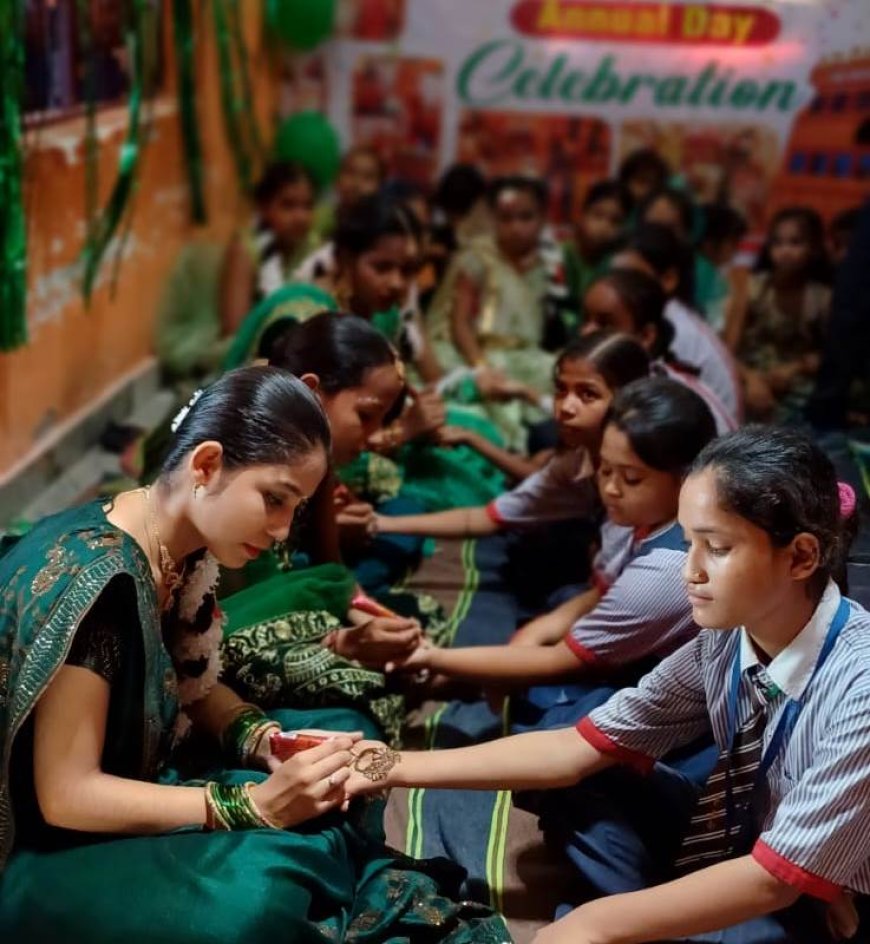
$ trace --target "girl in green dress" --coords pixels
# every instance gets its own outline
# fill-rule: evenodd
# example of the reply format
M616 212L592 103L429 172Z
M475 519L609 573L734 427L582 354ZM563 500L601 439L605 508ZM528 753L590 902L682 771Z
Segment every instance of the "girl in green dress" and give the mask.
M454 259L432 303L429 314L429 328L439 362L451 373L463 369L495 371L519 385L520 397L486 404L487 413L504 437L509 447L521 451L526 446L527 425L545 418L537 403L548 391L555 356L543 349L549 297L561 266L561 252L557 252L555 266L549 266L541 247L547 201L546 185L540 180L522 177L508 177L494 181L488 194L494 222L494 234L477 237Z
M342 714L285 714L270 720L219 683L221 620L213 600L217 565L238 568L287 535L299 505L313 494L326 472L331 434L318 400L301 381L273 368L252 368L229 374L203 393L182 418L161 475L150 489L120 494L109 507L94 503L45 520L6 554L0 566L0 936L8 941L199 944L223 941L382 942L406 939L495 942L508 940L502 923L483 908L452 904L433 877L383 849L375 822L378 808L346 810L344 790L358 734L340 734L282 763L271 753L271 736L277 729L321 722L324 729L342 730ZM196 763L184 740L188 729L222 745L229 768L212 770ZM183 763L198 780L181 782L178 765Z
M219 291L221 320L226 334L234 333L253 304L287 284L295 268L317 244L312 228L314 213L315 185L307 170L295 162L278 162L268 166L254 191L256 214L248 226L238 232L228 246L221 268Z
M607 270L612 254L618 246L630 211L629 197L617 181L603 180L592 185L584 197L581 216L575 225L573 239L563 244L563 257L566 283L573 310L579 320L583 296L591 284Z

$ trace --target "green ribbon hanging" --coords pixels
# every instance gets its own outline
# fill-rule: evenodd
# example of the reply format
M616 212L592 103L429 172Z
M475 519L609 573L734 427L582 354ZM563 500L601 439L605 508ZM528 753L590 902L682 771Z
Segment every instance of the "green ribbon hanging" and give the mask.
M90 0L77 0L77 19L81 58L85 66L83 77L83 92L85 107L85 137L84 141L85 163L85 194L86 240L90 239L94 231L98 212L99 189L98 141L96 132L97 96L93 48L93 37L90 18Z
M173 31L177 72L179 108L184 154L191 204L191 215L194 222L205 223L207 218L203 172L203 156L196 109L195 58L195 43L193 23L193 12L191 0L174 0L171 4L173 15Z
M96 277L103 257L125 213L135 184L136 174L141 158L142 107L145 79L144 28L147 0L130 0L129 16L126 27L126 41L131 69L128 108L128 128L120 151L118 174L107 203L100 215L89 229L82 255L84 267L83 292L86 302L90 301Z
M254 165L259 162L262 152L254 111L246 52L236 0L212 0L212 6L219 63L221 100L226 134L229 141L240 182L246 191L250 191L253 183Z
M27 342L26 276L27 236L22 184L23 166L22 141L22 114L24 57L23 2L0 3L0 351L11 351Z

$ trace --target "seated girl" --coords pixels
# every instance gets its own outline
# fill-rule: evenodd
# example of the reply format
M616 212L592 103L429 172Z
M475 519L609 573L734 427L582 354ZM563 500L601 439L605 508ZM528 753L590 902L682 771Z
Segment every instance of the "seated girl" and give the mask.
M729 415L738 423L742 416L742 394L739 374L733 356L714 331L694 310L694 282L691 247L668 227L658 223L646 223L638 226L625 248L614 257L613 267L638 270L659 280L667 296L664 315L674 328L671 346L676 357L682 362L695 368L699 378L715 395Z
M632 688L623 689L573 727L532 733L457 750L401 754L382 786L516 789L568 787L582 781L569 811L582 825L572 857L580 869L576 892L583 903L537 935L538 944L659 941L718 942L725 944L825 944L844 937L865 938L870 887L870 809L865 798L870 767L870 613L842 595L834 579L847 549L835 470L825 455L805 437L789 429L755 426L716 439L697 458L680 494L679 521L690 544L683 574L694 619L703 630ZM652 789L664 774L656 759L705 732L713 734L721 754L701 794L687 792L670 804ZM617 809L601 775L619 764L631 785ZM345 788L352 794L369 791L372 785L354 773Z
M376 193L386 179L386 168L379 154L372 148L364 146L354 146L343 155L334 187L334 199L322 201L318 206L314 214L313 230L316 240L314 247L321 245L333 236L337 217L361 200Z
M618 245L630 210L629 197L618 182L604 179L590 186L584 198L580 218L576 221L573 240L564 244L563 249L566 286L575 309L579 311L582 298L590 284L607 269L610 257Z
M254 192L256 211L254 219L248 226L233 237L226 252L220 277L219 304L222 325L226 335L234 334L254 304L280 289L290 281L291 275L299 263L314 246L312 228L315 187L310 175L302 166L293 162L280 162L268 166Z
M748 277L748 272L739 252L740 245L748 230L748 224L740 213L728 205L716 202L701 205L703 228L697 251L697 259L704 258L706 265L696 267L696 295L703 308L705 319L720 337L724 336L725 326L745 291Z
M339 730L354 716L346 711L280 712L271 720L219 683L221 616L213 598L218 566L238 568L287 536L298 506L315 492L327 469L330 438L327 420L315 396L302 382L274 368L251 368L228 374L203 393L180 424L162 473L151 488L122 493L108 506L95 502L44 520L0 560L0 868L0 934L7 941L198 944L226 939L237 942L349 940L362 933L371 941L407 940L421 923L435 939L490 942L507 940L500 921L478 906L455 905L442 895L435 881L381 846L375 806L368 824L343 810L350 765L366 766L382 755L351 753L358 734L338 735L281 763L273 753L273 733L314 723ZM189 728L224 748L227 768L198 765L184 738ZM177 764L184 764L198 780L182 782Z
M692 261L692 308L704 317L705 321L718 331L723 324L724 307L729 291L728 283L719 273L717 268L700 248L700 242L708 236L704 211L697 206L686 191L670 185L653 192L639 208L638 223L654 223L666 226L690 248Z
M509 492L504 493L486 506L457 508L433 514L410 516L377 516L376 529L379 534L410 534L450 537L484 536L505 528L519 528L593 517L598 509L594 475L598 461L604 418L615 394L622 386L648 374L649 364L642 347L631 338L605 330L594 332L571 342L556 362L554 408L561 446L544 467Z
M385 685L384 667L406 657L419 643L422 625L434 639L447 624L435 602L422 595L388 589L420 559L421 541L394 536L360 544L375 509L353 497L328 472L297 522L291 537L246 566L241 575L244 588L220 599L226 618L224 651L225 680L239 693L265 707L351 707L377 722L388 739L397 742L406 707L398 687ZM300 325L289 326L273 345L271 364L295 374L315 392L330 422L333 461L339 468L356 458L387 417L400 411L404 388L399 359L385 338L364 320L338 313L323 313ZM360 583L390 610L405 616L376 615ZM379 506L386 513L420 507L401 497ZM349 542L356 573L345 566Z
M767 241L749 285L746 307L736 315L731 330L746 382L748 405L754 418L786 420L799 416L811 390L821 359L830 307L829 266L825 249L823 224L815 211L804 207L790 207L780 211L771 222Z
M683 532L675 520L683 475L704 446L715 436L715 425L705 402L688 388L667 378L645 378L632 383L618 391L607 413L599 455L598 478L600 496L608 516L601 533L601 549L595 559L593 588L522 629L511 646L440 649L423 644L404 664L507 689L581 677L593 681L559 700L575 702L576 720L611 693L693 637L697 631L683 588L682 573L685 560Z
M695 365L683 361L674 349L675 330L671 321L666 318L666 296L658 281L648 274L632 269L616 268L592 284L583 300L584 318L584 330L607 328L625 332L636 338L646 349L654 362L654 369L688 386L704 399L713 414L719 433L733 430L736 425L735 417L715 393L700 379Z
M494 219L494 233L476 238L455 258L434 298L428 316L428 326L438 361L446 371L494 369L530 390L525 402L519 399L504 403L487 403L487 412L504 436L508 447L517 451L525 448L527 424L541 418L539 409L527 401L542 397L548 388L554 357L541 347L547 325L548 299L561 268L548 265L540 249L547 204L547 187L540 179L516 176L498 179L491 184L488 196Z
M637 148L625 156L618 169L618 180L630 198L632 211L636 212L637 208L647 200L650 195L665 186L673 173L672 169L661 155L654 148Z

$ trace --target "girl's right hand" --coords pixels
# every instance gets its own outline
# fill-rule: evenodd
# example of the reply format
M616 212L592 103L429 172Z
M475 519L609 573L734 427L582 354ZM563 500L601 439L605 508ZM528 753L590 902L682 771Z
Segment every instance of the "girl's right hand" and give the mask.
M357 661L368 667L382 669L386 664L408 658L418 646L423 636L422 628L417 620L398 617L373 617L358 625L339 630L336 637L335 650L337 654L347 659Z
M337 736L316 747L300 753L281 764L266 780L250 788L250 795L261 814L270 822L282 828L290 828L341 806L345 799L345 785L351 773L349 766L353 760L351 750L355 740L347 736Z

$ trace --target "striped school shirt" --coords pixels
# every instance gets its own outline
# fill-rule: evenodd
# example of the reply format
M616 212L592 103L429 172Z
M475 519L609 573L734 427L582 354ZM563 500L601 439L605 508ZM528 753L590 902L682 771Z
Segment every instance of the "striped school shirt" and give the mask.
M679 360L699 371L699 378L713 393L735 422L741 421L743 410L742 387L734 357L709 324L697 313L677 299L671 299L665 307L664 316L674 327L674 338L670 347Z
M763 748L767 748L787 700L804 697L804 705L791 736L766 773L770 802L751 855L771 874L800 891L829 902L835 899L843 888L870 895L870 614L851 600L848 619L828 659L814 677L813 672L830 625L841 599L838 588L830 582L819 605L803 631L762 672L777 692L767 705ZM729 692L734 658L740 659L741 679L736 723L743 724L751 710L750 669L759 663L753 646L744 629L728 631L705 630L648 674L636 688L622 690L578 724L578 730L594 747L642 770L649 770L657 758L711 730L721 751L727 746Z
M698 633L681 574L686 555L683 531L678 522L672 522L650 534L639 536L635 529L617 525L607 520L601 528L601 549L593 561L593 581L603 595L596 607L577 621L566 637L566 643L583 663L620 667L653 657L659 659L676 650Z
M581 448L558 452L540 469L527 478L511 491L500 495L487 506L486 511L490 518L501 527L522 527L557 521L592 518L599 509L598 492L594 466L587 450Z

